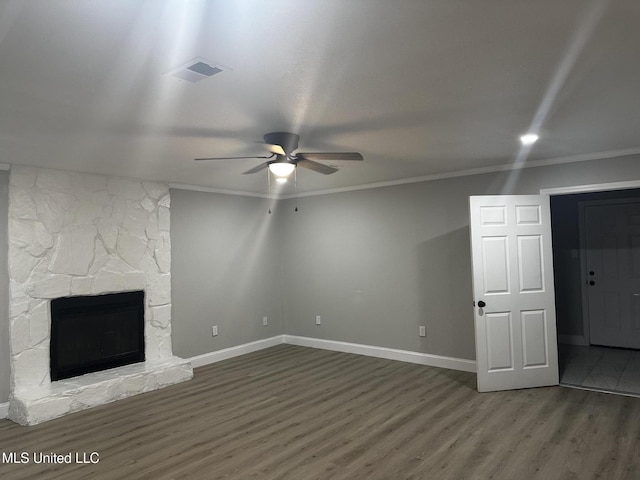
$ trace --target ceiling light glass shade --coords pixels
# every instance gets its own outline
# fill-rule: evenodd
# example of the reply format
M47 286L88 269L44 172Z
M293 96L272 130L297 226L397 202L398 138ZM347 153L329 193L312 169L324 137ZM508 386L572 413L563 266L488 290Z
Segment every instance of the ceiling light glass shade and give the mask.
M278 177L286 177L290 175L295 169L295 165L291 163L285 162L275 162L270 164L269 165L269 169L272 173Z

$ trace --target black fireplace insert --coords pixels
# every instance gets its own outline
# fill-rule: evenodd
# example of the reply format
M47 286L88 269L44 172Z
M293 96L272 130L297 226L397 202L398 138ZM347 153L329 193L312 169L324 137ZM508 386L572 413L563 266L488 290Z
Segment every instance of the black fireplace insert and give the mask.
M51 343L50 350L51 380L53 381L145 361L144 330L144 291L135 291L91 296L78 296L58 298L51 301Z

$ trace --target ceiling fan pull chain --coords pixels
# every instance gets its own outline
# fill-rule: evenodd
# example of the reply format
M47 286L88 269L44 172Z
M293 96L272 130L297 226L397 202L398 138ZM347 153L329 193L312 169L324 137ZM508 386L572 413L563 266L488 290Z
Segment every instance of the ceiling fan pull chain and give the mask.
M272 213L271 208L271 185L270 176L270 172L267 168L267 177L268 189L268 193L267 197L269 204L268 214L270 214Z
M297 187L297 166L294 170L294 186L295 206L295 212L298 212L298 206Z

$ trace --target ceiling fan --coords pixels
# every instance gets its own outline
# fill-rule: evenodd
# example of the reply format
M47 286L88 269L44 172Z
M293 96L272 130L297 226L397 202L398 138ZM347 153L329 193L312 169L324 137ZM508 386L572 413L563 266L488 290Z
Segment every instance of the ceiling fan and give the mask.
M211 157L207 158L196 158L195 161L246 159L252 158L267 159L263 163L242 173L245 174L253 174L267 168L277 177L285 178L293 172L297 165L322 174L328 175L337 172L337 168L319 163L315 160L328 161L360 161L364 159L360 153L354 152L303 152L293 153L298 149L299 135L286 132L273 132L264 135L264 147L272 154L268 156Z

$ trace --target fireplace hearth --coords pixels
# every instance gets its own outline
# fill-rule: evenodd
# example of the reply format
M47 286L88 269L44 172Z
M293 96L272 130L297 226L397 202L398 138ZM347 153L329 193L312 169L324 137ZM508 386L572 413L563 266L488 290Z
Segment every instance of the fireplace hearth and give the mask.
M51 301L51 332L50 355L51 380L54 381L144 361L145 357L144 338L144 291L136 291L90 296L78 296L58 298Z

